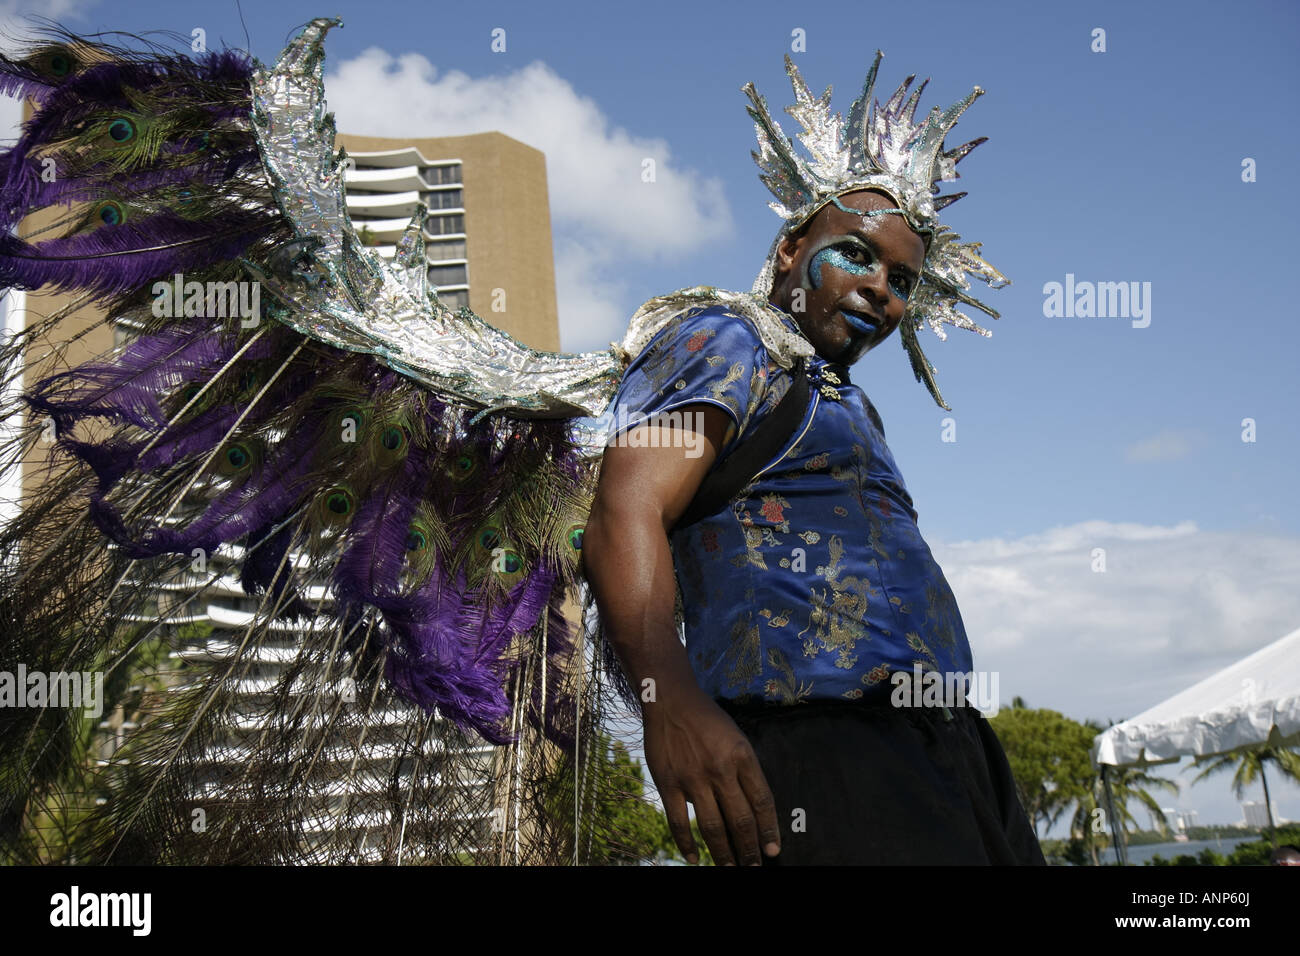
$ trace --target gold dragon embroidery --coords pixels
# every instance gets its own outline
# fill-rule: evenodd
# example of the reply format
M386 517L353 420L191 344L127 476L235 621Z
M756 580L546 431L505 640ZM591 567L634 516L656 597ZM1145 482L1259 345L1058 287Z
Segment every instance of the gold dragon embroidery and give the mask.
M836 652L835 667L850 669L856 665L857 657L854 653L858 639L871 640L865 624L869 598L878 597L878 592L867 579L853 576L840 577L844 551L843 539L838 535L831 535L828 546L829 561L816 569L816 573L827 581L829 588L810 588L811 607L807 626L798 635L802 637L808 630L814 632L802 642L804 656L813 657L822 650ZM827 602L828 592L833 596Z

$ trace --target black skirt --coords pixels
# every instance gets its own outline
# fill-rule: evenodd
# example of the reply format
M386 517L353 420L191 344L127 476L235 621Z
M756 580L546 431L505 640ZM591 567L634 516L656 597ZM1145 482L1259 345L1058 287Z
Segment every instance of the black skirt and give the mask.
M974 707L936 708L896 708L884 703L827 700L788 705L742 705L718 700L750 740L775 799L782 831L780 856L764 859L764 865L1046 865L1041 850L1017 795L1005 753L987 720Z

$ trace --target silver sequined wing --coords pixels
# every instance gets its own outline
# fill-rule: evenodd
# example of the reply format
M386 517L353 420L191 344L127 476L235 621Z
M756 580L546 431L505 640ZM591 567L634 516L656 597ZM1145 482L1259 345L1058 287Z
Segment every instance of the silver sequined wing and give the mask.
M415 212L391 265L361 242L347 212L345 186L346 157L334 152L335 122L326 108L323 78L323 37L339 18L313 20L282 54L273 68L258 67L253 80L253 127L278 206L298 235L262 265L245 260L244 265L276 302L271 314L279 321L316 340L343 350L371 354L391 369L443 395L485 413L500 410L519 417L551 418L601 414L615 391L623 369L615 350L579 354L533 350L464 308L454 312L439 302L427 279L423 233L424 207Z

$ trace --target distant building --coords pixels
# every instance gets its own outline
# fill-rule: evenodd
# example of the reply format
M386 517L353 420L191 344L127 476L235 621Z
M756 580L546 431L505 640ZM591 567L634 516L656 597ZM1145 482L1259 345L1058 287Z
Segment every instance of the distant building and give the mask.
M1244 815L1244 825L1257 828L1264 828L1269 826L1268 810L1263 801L1245 801L1240 804ZM1277 812L1276 803L1272 804L1274 822L1279 824L1283 821Z
M1161 808L1165 818L1163 824L1153 811L1148 811L1153 831L1167 828L1174 833L1181 834L1196 825L1196 820L1199 815L1198 810L1183 808L1165 807Z

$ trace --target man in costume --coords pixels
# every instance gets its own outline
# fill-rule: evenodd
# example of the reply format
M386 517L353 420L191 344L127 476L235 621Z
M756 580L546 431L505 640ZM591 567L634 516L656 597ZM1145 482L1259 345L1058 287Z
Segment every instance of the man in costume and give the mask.
M903 103L910 77L884 108L868 114L879 54L845 128L828 112L829 92L815 101L787 58L811 162L799 158L749 86L761 149L755 156L786 220L750 297L699 288L652 301L634 319L625 346L638 344L638 324L657 329L631 361L614 400L615 421L584 543L584 564L606 632L642 705L646 756L677 843L692 862L698 857L685 806L692 803L701 832L716 862L1043 864L1000 745L984 718L962 697L933 707L894 707L898 673L971 674L971 653L953 594L917 528L917 513L885 441L883 423L847 368L899 328L917 374L945 409L914 332L922 319L978 328L953 308L957 301L973 304L959 269L1000 285L1006 280L936 222L935 211L958 197L931 198L932 183L956 176L951 166L977 142L942 153L943 136L975 96L914 126L911 121L921 89ZM699 507L700 488L773 418L803 376L812 385L806 408L784 441L745 464L735 494ZM683 454L699 442L673 441L653 415L687 412L683 427L703 436L704 454Z
M1002 862L1036 855L991 733L964 707L903 714L877 706L893 671L966 672L970 654L952 596L925 546L875 413L846 368L898 326L916 373L943 405L915 335L921 322L979 328L958 312L971 274L995 285L1005 280L937 221L931 191L973 144L945 152L942 140L972 97L913 125L918 93L870 108L875 68L845 127L790 69L811 162L798 156L751 89L763 174L786 221L750 294L691 288L647 303L612 349L576 355L532 350L465 309L449 310L429 284L421 205L388 261L362 241L347 212L346 157L336 152L323 81L324 37L338 20L314 19L268 67L232 50L192 56L105 46L63 32L19 59L0 55L0 87L38 103L18 142L0 154L0 288L65 290L75 298L0 347L0 385L18 382L36 345L57 341L45 359L57 372L0 393L4 419L23 422L21 434L0 446L0 469L53 462L40 447L53 440L59 468L0 533L0 568L0 672L143 674L171 687L166 651L179 636L165 633L219 584L247 595L250 616L234 641L206 641L180 686L149 700L149 714L81 793L65 776L87 764L81 718L69 709L0 707L0 853L19 862L49 858L41 821L69 821L58 852L82 862L576 862L601 858L602 812L620 784L604 771L606 686L562 612L586 569L611 639L645 707L647 758L679 842L689 853L688 799L718 859L834 860L815 844L846 847L848 860ZM610 410L703 407L704 454L611 447L583 550L596 464L576 425ZM65 363L70 315L92 301L128 342L86 363ZM202 306L203 290L257 282L261 314L244 318ZM499 748L499 786L467 786L484 771L475 747L446 744L468 733ZM283 666L252 714L241 690L271 659ZM166 593L151 624L131 628L143 597ZM184 282L185 309L159 308L158 289ZM675 575L690 656L676 642ZM194 829L193 811L222 807Z

